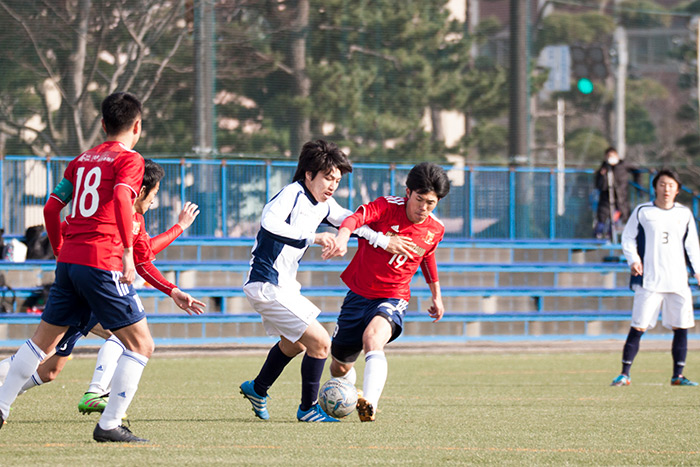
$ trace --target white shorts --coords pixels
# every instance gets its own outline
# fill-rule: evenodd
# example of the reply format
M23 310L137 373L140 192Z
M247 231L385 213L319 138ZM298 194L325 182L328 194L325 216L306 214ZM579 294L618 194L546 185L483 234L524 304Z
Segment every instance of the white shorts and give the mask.
M654 292L642 287L635 288L631 326L636 328L647 329L653 328L656 324L660 311L662 314L662 325L670 330L674 328L687 329L695 326L692 296L690 289L685 290L679 293L670 293Z
M322 311L297 290L288 290L267 282L253 282L245 285L243 290L254 309L262 316L262 320L266 333L271 336L282 336L292 342L297 342L305 332L309 325Z

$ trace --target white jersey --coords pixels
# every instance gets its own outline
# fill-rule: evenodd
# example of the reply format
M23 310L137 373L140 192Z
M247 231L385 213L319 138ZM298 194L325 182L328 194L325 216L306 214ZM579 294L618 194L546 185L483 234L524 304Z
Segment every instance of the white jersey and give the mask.
M251 267L245 284L256 282L266 282L283 287L291 287L299 291L300 285L296 279L299 262L309 246L313 244L316 232L320 224L324 222L338 228L344 219L354 213L342 207L332 198L318 203L302 182L295 182L286 186L266 204L263 210L260 230L257 235L252 251ZM364 226L353 232L369 240L371 244L385 248L388 244L388 237Z
M631 278L632 284L638 284L648 290L656 292L681 292L688 289L688 262L694 272L700 272L700 248L695 220L691 210L676 202L671 209L658 208L652 201L636 207L628 220L622 235L622 249L629 265L640 261L643 265L643 275Z

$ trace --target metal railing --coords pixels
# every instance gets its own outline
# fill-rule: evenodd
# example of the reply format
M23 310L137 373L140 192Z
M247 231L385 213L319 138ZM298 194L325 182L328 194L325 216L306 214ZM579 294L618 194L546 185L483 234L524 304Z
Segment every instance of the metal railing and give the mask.
M529 167L446 167L452 183L450 194L439 204L436 213L446 226L446 238L461 239L489 239L512 240L590 238L598 194L594 187L593 169L567 169L563 170ZM147 215L147 230L160 233L176 222L179 211L186 200L200 205L201 215L184 236L229 238L252 237L257 232L260 214L264 205L278 190L291 181L296 161L250 160L219 160L158 158L166 173L153 211ZM0 226L7 235L23 235L27 227L43 223L42 209L47 197L61 178L70 157L41 158L30 156L7 156L0 159ZM394 164L355 164L353 172L344 177L334 198L349 210L383 195L403 195L405 191L405 178L412 165ZM632 184L631 205L650 199L648 184ZM688 191L680 200L690 205L697 216L699 198ZM649 179L648 173L640 178Z

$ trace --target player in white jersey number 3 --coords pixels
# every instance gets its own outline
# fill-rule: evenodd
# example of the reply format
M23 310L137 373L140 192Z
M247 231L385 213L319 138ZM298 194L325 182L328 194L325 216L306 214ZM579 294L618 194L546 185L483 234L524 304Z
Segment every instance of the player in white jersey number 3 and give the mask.
M625 386L630 384L630 368L638 351L641 338L646 330L654 327L661 311L663 326L673 330L672 352L673 362L673 373L671 384L677 386L695 386L699 384L689 380L683 374L687 352L687 331L695 325L691 291L688 282L688 265L695 277L700 281L700 248L695 220L691 209L674 202L682 184L676 172L670 169L661 169L652 181L656 196L654 201L641 204L635 208L626 225L622 237L622 249L631 270L630 286L635 292L630 330L623 349L621 374L613 380L612 386Z

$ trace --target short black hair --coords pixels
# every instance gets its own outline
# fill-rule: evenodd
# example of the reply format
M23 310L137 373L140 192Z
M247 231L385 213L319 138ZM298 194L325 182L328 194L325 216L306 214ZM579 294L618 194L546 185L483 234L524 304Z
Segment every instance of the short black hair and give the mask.
M652 181L652 185L655 190L657 183L661 176L666 176L672 178L678 185L678 189L680 190L682 186L679 175L674 169L670 168L662 168L657 172Z
M406 185L409 190L417 192L419 194L425 194L432 191L436 194L438 199L442 199L449 193L450 187L450 182L443 168L436 164L428 162L423 162L413 167L408 174L406 181Z
M617 152L616 148L611 146L612 147L608 147L604 152L604 155L607 157L610 152Z
M155 188L159 181L161 181L165 174L163 167L150 159L145 159L144 164L144 172L142 184L142 188L145 189L145 194L148 194Z
M347 157L338 147L335 143L320 140L310 141L304 144L301 151L296 171L294 175L293 181L304 181L306 172L311 172L314 178L319 171L325 174L330 172L334 168L338 168L342 175L352 172L352 166Z
M101 106L102 116L105 126L105 130L108 135L116 135L128 129L142 114L142 105L138 98L131 94L126 92L115 92L104 99Z

